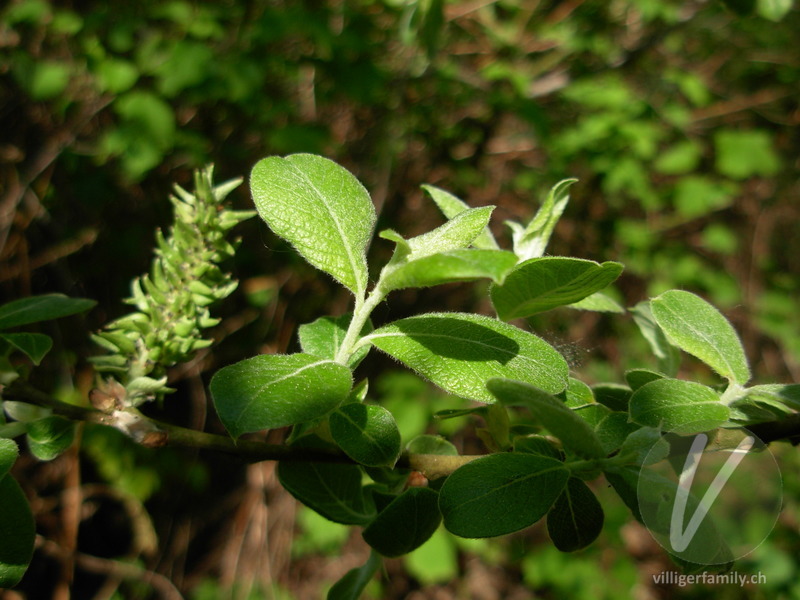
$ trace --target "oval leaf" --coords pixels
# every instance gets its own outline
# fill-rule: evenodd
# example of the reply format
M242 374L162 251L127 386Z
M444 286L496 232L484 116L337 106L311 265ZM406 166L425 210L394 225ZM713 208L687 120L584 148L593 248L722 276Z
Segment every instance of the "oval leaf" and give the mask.
M596 497L584 482L574 477L570 477L564 490L555 502L547 516L547 527L550 537L557 549L563 552L572 552L584 548L593 542L599 535L603 527L604 515L602 508Z
M496 250L461 249L448 252L435 254L401 264L389 271L382 280L382 288L388 291L412 287L427 287L454 282L488 278L498 283L502 282L507 274L517 262L517 257L511 252Z
M323 416L343 402L347 397L352 385L351 371L344 365L305 354L287 355L259 355L221 369L211 378L210 389L215 407L222 422L232 437L236 438L244 433L296 424Z
M352 403L343 406L330 415L329 425L333 439L350 458L366 466L393 466L400 452L401 438L399 430L392 414L381 406Z
M250 181L254 202L260 216L276 234L289 241L309 263L329 274L359 297L363 297L367 284L368 275L365 254L376 218L375 210L368 193L358 180L344 168L323 157L307 154L296 154L285 157L268 157L258 162L253 169Z
M366 525L374 516L374 509L367 503L362 485L362 472L358 465L304 461L282 462L278 464L277 472L280 484L298 500L324 517L334 522L351 525ZM292 447L317 449L327 447L318 438L306 436L297 441Z
M511 533L532 525L546 514L565 487L569 472L559 460L539 455L520 453L498 453L477 459L459 468L448 477L440 491L439 506L447 529L456 535L468 538L492 537Z
M629 408L631 420L639 424L681 434L697 433L715 428L726 422L730 417L729 407L720 402L720 397L714 390L698 383L674 379L663 378L648 383L636 390L631 397Z
M701 298L691 293L679 290L670 290L651 300L651 308L654 318L672 343L686 352L695 356L707 364L723 377L743 386L751 377L749 366L740 339L731 324L717 309Z
M352 319L352 313L335 317L325 316L317 319L311 323L301 325L298 329L298 335L301 347L303 352L325 359L334 360L346 335L347 329ZM354 369L368 353L369 347L365 346L355 351L348 361L348 367ZM373 329L371 322L368 319L360 333L363 337Z
M411 251L411 259L417 259L434 254L466 248L485 230L495 206L485 206L476 208L470 208L458 214L442 225L428 232L407 240L408 247Z
M554 308L571 304L583 299L606 287L621 274L623 267L620 263L608 262L602 264L582 259L557 257L532 258L519 264L507 276L503 285L494 285L491 290L491 299L499 317L504 320L526 317Z
M522 382L505 379L491 379L486 386L504 405L528 407L534 415L549 432L560 439L565 448L584 458L603 458L606 454L599 439L589 424L561 401L540 389ZM590 408L596 405L589 405Z
M0 588L11 588L19 582L24 574L33 555L35 535L35 523L26 498L18 483L10 475L0 478L0 531Z
M77 298L70 298L61 294L49 294L19 299L0 306L0 329L4 329L36 322L58 318L82 312L88 310L97 303L92 300Z
M458 456L458 449L450 442L444 438L437 435L423 434L412 439L406 446L406 451L410 454L427 454L453 456Z
M438 493L430 488L418 487L411 487L393 500L364 530L362 536L369 545L381 554L388 557L396 557L409 553L427 541L437 529L441 521L441 515L438 508Z
M462 397L486 403L494 403L494 398L485 387L487 381L494 377L504 377L523 381L552 393L558 393L566 387L569 367L563 357L546 342L534 335L518 328L484 316L460 313L430 313L393 322L377 330L365 338L372 344L447 391Z

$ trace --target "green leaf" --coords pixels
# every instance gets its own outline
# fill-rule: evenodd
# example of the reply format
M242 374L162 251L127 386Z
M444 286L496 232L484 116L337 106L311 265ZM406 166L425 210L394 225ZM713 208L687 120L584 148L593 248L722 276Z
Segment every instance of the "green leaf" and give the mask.
M699 433L718 427L730 419L730 409L720 402L720 397L713 389L698 383L674 379L662 378L646 384L634 392L631 398L629 407L631 420L642 425L659 428L663 430L683 434Z
M331 434L334 440L348 456L357 462L367 466L393 466L399 456L401 444L401 437L394 418L390 412L381 406L352 403L343 406L331 414L329 421Z
M579 301L569 304L568 307L574 309L601 312L607 312L621 314L625 313L625 309L615 300L602 292L596 292Z
M568 366L562 356L547 343L534 335L512 326L484 316L461 313L431 313L396 321L380 328L365 338L380 349L447 391L462 397L486 403L494 403L494 398L484 387L491 377L505 377L526 382L553 393L558 393L567 386Z
M738 384L745 384L751 377L749 366L739 337L727 319L715 308L704 300L689 292L678 290L670 290L651 300L652 313L656 321L673 344L703 361L722 376Z
M411 487L397 497L385 508L377 516L364 530L362 536L367 543L381 554L388 557L396 557L409 553L423 544L432 536L442 521L438 506L438 493L430 488L418 487Z
M715 133L714 138L716 153L716 168L718 172L733 179L745 179L749 177L758 175L768 177L775 175L781 168L781 160L775 149L772 135L764 129L740 130L721 129Z
M777 22L784 18L791 10L794 4L794 0L757 0L758 4L757 5L758 14L762 17Z
M440 490L439 505L447 529L456 535L468 538L493 537L515 532L531 525L544 516L564 489L570 473L559 460L543 456L524 453L496 453L477 459L459 468L448 477Z
M367 562L362 566L349 571L338 581L332 586L327 595L327 600L358 600L369 582L377 571L381 563L380 556L375 552L371 552Z
M395 267L387 270L382 280L382 288L388 291L412 287L428 287L447 283L472 280L486 277L497 283L502 283L506 275L516 265L517 257L513 253L499 250L460 249L431 255L401 263Z
M33 554L35 537L35 523L26 498L19 485L10 475L0 478L0 531L0 588L11 588L19 582L27 569Z
M322 462L300 461L279 462L277 470L279 480L282 486L301 502L329 520L339 523L353 525L366 525L374 516L374 508L367 503L362 485L362 471L357 465ZM328 448L317 437L305 436L292 445L293 448Z
M47 335L35 333L0 333L0 338L29 357L35 365L39 365L42 359L52 347L52 339Z
M604 519L604 514L601 506L596 497L585 483L578 478L570 477L563 491L547 514L547 527L550 537L557 549L563 552L572 552L584 548L593 542L599 535L602 530Z
M371 237L376 217L375 210L367 191L353 175L334 162L319 156L307 154L294 154L285 158L269 157L258 162L253 169L250 181L254 201L260 216L276 234L289 241L310 264L329 274L359 297L363 297L367 286L368 274L365 253Z
M458 455L458 450L453 444L441 436L435 435L423 434L412 439L406 446L406 451L410 454L422 454L445 455L455 456Z
M528 407L540 423L552 434L560 439L565 448L584 458L603 458L606 454L601 443L591 426L561 401L542 390L527 383L505 379L493 379L488 382L487 387L503 405Z
M439 188L429 185L422 185L422 189L428 193L437 205L446 218L451 219L470 208L467 204L452 194ZM476 248L489 250L496 249L500 249L491 231L487 227L473 240L472 245Z
M759 400L767 398L781 403L787 407L800 412L800 384L766 384L751 387L746 390L747 396Z
M623 457L631 455L634 462L638 465L646 465L656 463L666 458L670 450L670 445L664 438L660 429L649 427L642 427L629 434L622 445L618 454Z
M520 224L509 221L505 222L512 230L514 251L523 261L533 258L541 257L544 253L555 226L563 213L569 200L568 189L578 179L565 179L553 186L542 205L525 229Z
M97 303L92 300L77 298L69 298L61 294L49 294L19 299L0 306L0 330L46 320L50 320L83 312L93 307Z
M351 371L343 365L306 354L287 355L260 355L223 368L211 378L210 390L219 417L231 436L235 438L247 432L283 427L322 417L343 402L347 397L352 385Z
M51 416L29 423L27 430L27 440L30 451L38 459L44 461L52 460L67 450L74 440L75 426L71 421L58 416Z
M545 436L533 435L531 436L521 437L515 438L513 447L515 452L521 452L549 457L559 460L563 460L562 452L549 440Z
M495 206L485 206L465 210L432 231L428 232L407 240L411 253L409 260L413 260L439 253L466 248L484 231L491 217Z
M620 448L629 434L638 429L636 425L629 422L627 413L617 412L612 412L600 420L594 427L595 433L600 441L606 454L610 454Z
M0 439L0 479L2 479L9 471L17 459L19 452L17 444L12 439Z
M634 321L650 346L651 350L658 360L659 370L669 376L673 376L677 373L680 362L680 354L677 348L671 344L653 316L650 301L645 301L639 303L629 310L633 315Z
M635 390L652 381L666 377L661 373L647 369L631 369L625 372L625 378L631 390Z
M532 258L516 266L507 276L503 285L492 285L491 294L492 302L500 318L504 320L531 316L550 309L575 303L606 287L619 276L623 269L621 263L607 262L600 264L588 260L558 257Z
M301 325L298 329L299 340L303 352L323 359L334 360L344 339L353 314L349 313L338 317L321 317L310 323ZM348 361L348 367L354 370L368 353L370 347L364 346L355 351ZM373 328L371 323L368 319L360 333L362 336L371 332Z

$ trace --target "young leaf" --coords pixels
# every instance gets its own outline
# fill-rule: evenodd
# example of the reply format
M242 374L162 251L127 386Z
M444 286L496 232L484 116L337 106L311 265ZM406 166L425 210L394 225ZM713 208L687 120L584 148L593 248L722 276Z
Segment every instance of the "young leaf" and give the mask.
M361 596L361 594L377 571L381 563L380 556L375 552L371 552L367 562L362 566L358 568L352 569L343 577L332 586L327 595L327 600L358 600Z
M344 168L323 157L307 154L294 154L284 158L268 157L258 162L253 169L250 181L254 202L260 216L276 234L289 241L309 263L332 276L359 297L363 297L367 285L368 275L365 254L376 218L375 210L368 193L357 179Z
M423 544L432 536L442 521L438 506L438 493L430 488L418 487L411 487L397 497L385 508L377 516L363 531L362 536L369 545L381 554L388 557L396 557L409 553Z
M686 352L695 356L707 364L718 373L733 382L743 385L751 378L749 366L740 339L728 320L715 308L704 300L694 294L679 290L670 290L651 300L652 314L671 342Z
M493 205L476 208L468 209L458 214L442 225L431 231L407 240L411 253L409 260L417 259L434 254L468 247L485 229L494 209Z
M353 314L349 313L338 317L320 317L311 323L300 325L298 332L299 341L303 352L323 359L334 360L344 339ZM348 361L348 367L353 370L363 359L368 354L369 346L364 346L356 351ZM369 319L360 332L362 336L370 332L373 328Z
M39 365L42 359L52 347L52 339L47 335L36 333L0 333L0 339L5 341L13 347L27 355L35 365Z
M625 309L615 300L602 292L596 292L579 301L568 305L569 308L588 311L603 312L607 312L621 314L625 314Z
M655 380L664 378L666 375L647 369L631 369L625 372L625 378L630 389L634 391L648 383Z
M546 514L565 487L569 473L561 461L544 456L524 453L496 453L477 459L459 468L448 477L440 490L439 505L447 530L461 537L472 538L494 537L514 532L532 525Z
M506 223L512 230L514 250L522 261L542 256L555 226L563 213L569 200L568 189L577 179L566 179L556 184L550 191L546 199L534 217L524 229L520 224L508 221Z
M27 429L27 440L30 451L38 459L44 461L52 460L64 452L72 443L74 439L75 425L66 419L58 416L50 416L30 423Z
M730 409L720 402L720 397L713 389L698 383L674 379L663 378L648 383L636 390L631 397L629 408L631 420L642 425L659 428L666 431L682 434L698 433L718 427L730 419Z
M529 408L533 414L549 432L560 439L565 448L584 458L603 458L606 454L592 427L573 411L565 406L563 402L542 390L527 383L505 379L492 379L487 384L487 388L502 404L510 406L524 406Z
M442 212L446 218L450 219L470 208L467 204L452 194L431 185L422 185L422 189L428 193ZM491 250L492 249L499 249L497 242L487 226L472 243L475 248Z
M517 256L510 252L496 250L458 249L404 262L387 271L382 280L382 288L388 291L412 287L428 287L447 283L472 280L487 277L497 283L502 283L507 273L513 268L517 261Z
M352 403L341 407L330 415L329 423L332 437L345 453L358 463L368 466L393 466L400 452L401 438L397 425L391 413L381 406Z
M362 485L362 472L357 465L304 461L279 462L277 472L280 484L298 500L329 520L339 523L351 525L366 525L374 516L374 508L367 503ZM302 448L320 448L325 446L319 439L312 436L305 436L291 446Z
M29 564L33 554L35 537L35 523L26 497L18 484L9 474L0 479L0 532L0 588L10 588L16 585L22 578Z
M212 378L209 386L216 410L222 422L232 437L239 437L243 433L292 425L323 416L345 400L352 386L351 371L343 365L306 354L287 355L260 355L220 369Z
M492 286L491 293L492 302L500 318L504 320L526 317L554 308L571 304L585 298L606 287L619 276L624 267L619 263L613 262L598 263L582 259L558 257L543 257L530 259L516 266L507 276L503 284Z
M563 552L572 552L586 547L596 539L602 530L604 519L604 514L601 506L596 497L585 483L578 478L570 477L563 491L547 514L547 527L550 537L557 549Z
M491 377L505 377L526 382L552 393L558 393L566 387L568 372L566 361L556 350L535 335L488 317L462 313L431 313L396 321L378 329L366 337L372 344L447 391L462 397L486 403L494 403L494 398L484 387Z
M83 312L94 306L96 302L92 300L77 298L70 298L60 294L49 294L19 299L0 306L0 330L46 320L50 320Z
M650 301L642 301L629 310L633 315L634 321L650 346L651 350L658 360L659 370L668 376L676 376L680 362L680 352L668 339L652 314Z

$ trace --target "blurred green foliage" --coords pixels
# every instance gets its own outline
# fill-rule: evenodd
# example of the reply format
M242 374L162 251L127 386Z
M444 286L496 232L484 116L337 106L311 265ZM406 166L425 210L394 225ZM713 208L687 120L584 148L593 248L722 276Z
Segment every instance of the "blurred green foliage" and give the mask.
M800 209L798 193L800 46L796 42L800 12L791 0L633 0L446 2L439 0L332 0L105 2L68 3L55 0L13 0L0 10L0 286L4 295L60 291L98 298L109 321L132 276L146 268L153 225L165 214L167 181L189 182L191 169L214 161L223 177L245 175L261 156L302 151L326 155L349 167L367 184L380 208L380 226L411 232L427 228L438 216L422 202L418 184L431 183L453 191L472 205L497 204L500 218L526 219L555 180L577 176L570 207L554 235L552 253L625 263L617 298L627 306L672 287L701 292L730 315L741 332L758 379L797 381L800 374ZM257 323L218 349L219 365L262 350L283 351L297 342L288 334L314 314L339 312L341 301L275 239L256 232L238 254L238 277L262 316L253 317L232 298L227 316ZM564 311L554 319L532 323L548 337L575 341L592 356L592 377L610 380L622 354L630 367L643 346L629 322ZM166 457L160 467L110 434L87 429L82 444L101 476L137 498L147 499L180 469ZM411 376L389 374L377 380L375 396L396 415L404 443L422 432L432 413L453 406ZM578 579L603 581L594 559L533 555L520 567L530 586L582 597L557 576L559 572L580 573ZM784 532L753 556L753 570L770 568L770 590L796 598L796 536ZM408 571L423 584L439 582L454 569L449 540L439 534L406 560ZM475 310L475 294L463 286L455 301L451 290L400 293L384 310L394 318L405 316L404 307ZM105 232L92 250L31 273L31 260L79 237L86 226ZM497 546L465 547L458 550L497 559ZM192 489L204 488L204 473L182 473ZM439 422L454 435L469 417ZM199 589L197 597L217 597L216 583ZM438 561L424 557L438 543ZM627 570L613 576L630 583ZM550 564L546 577L536 565Z

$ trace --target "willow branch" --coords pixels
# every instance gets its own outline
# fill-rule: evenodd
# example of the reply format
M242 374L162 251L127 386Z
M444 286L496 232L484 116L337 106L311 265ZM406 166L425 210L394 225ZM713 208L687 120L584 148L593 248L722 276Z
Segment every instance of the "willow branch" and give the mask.
M111 426L121 431L138 443L147 447L181 447L214 451L230 454L252 463L266 461L339 463L344 464L359 464L343 453L319 449L297 448L281 444L272 444L257 440L245 439L235 440L229 437L186 428L156 420L144 415L135 409L102 411L92 407L69 404L55 399L24 382L17 381L0 390L4 400L21 401L50 409L53 413L73 420ZM483 455L448 456L424 454L411 454L404 452L398 460L394 468L418 470L430 480L448 475L461 466Z

